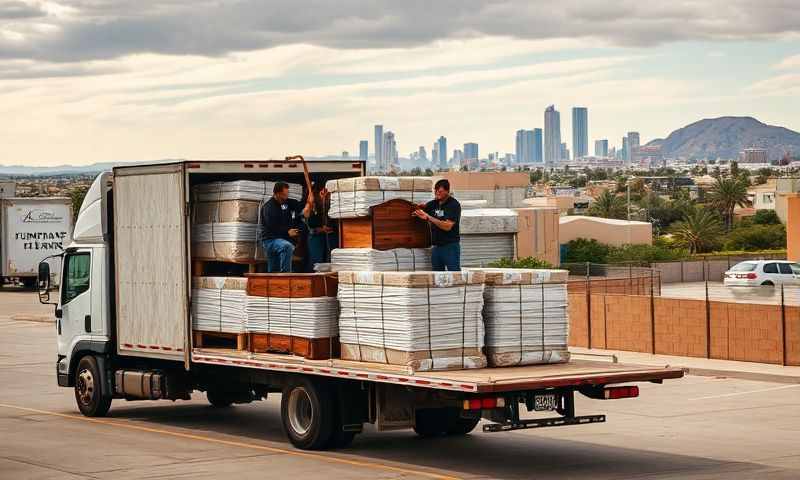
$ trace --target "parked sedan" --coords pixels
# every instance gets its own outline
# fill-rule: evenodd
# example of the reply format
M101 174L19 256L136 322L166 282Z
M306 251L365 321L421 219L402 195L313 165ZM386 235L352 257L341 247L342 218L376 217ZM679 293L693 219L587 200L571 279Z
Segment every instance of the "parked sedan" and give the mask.
M771 286L783 284L792 285L800 285L800 266L797 262L770 260L760 260L756 261L746 261L739 263L724 273L724 285L729 286Z

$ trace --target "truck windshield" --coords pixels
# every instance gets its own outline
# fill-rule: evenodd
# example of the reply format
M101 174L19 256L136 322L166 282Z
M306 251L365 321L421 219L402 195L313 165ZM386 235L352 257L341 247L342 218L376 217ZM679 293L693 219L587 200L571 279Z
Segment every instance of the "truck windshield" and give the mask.
M62 305L65 305L78 296L89 289L90 281L90 268L91 258L90 253L86 252L78 253L66 255L64 270L65 268L64 279Z

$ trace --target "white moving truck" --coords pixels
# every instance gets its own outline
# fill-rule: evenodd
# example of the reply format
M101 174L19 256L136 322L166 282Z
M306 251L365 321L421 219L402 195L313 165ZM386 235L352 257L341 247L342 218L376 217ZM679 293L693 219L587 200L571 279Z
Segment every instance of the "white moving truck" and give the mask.
M489 432L552 426L574 425L605 421L605 415L575 415L574 394L600 399L637 397L639 389L631 382L658 382L683 376L681 369L640 367L593 361L574 361L562 364L411 373L397 366L341 360L309 360L296 356L193 346L191 313L191 189L195 184L223 180L284 180L302 183L302 165L292 161L192 162L122 167L100 175L89 189L77 219L73 241L63 255L63 280L55 307L58 337L57 379L60 386L73 388L78 408L85 416L105 416L113 399L188 399L193 391L205 391L210 404L221 407L263 399L270 394L281 394L281 413L284 430L295 447L306 449L335 448L349 444L365 423L375 423L379 430L413 428L419 435L463 435L475 428L482 417L491 420L482 427ZM316 181L364 174L365 162L309 161L310 176ZM49 265L42 263L40 301L48 302ZM527 419L524 410L541 414ZM542 419L541 411L556 412Z
M44 258L61 253L71 241L73 212L71 199L66 197L13 197L0 200L0 258L2 265L0 273L0 280L7 278L18 278L29 288L35 286L39 264ZM51 270L52 275L58 275L58 261Z

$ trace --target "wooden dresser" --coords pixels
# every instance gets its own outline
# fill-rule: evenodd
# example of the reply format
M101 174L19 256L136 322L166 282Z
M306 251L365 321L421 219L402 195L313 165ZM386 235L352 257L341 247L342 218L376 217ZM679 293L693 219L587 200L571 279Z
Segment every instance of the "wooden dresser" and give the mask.
M370 208L370 217L346 218L340 220L340 248L371 248L379 250L387 250L397 248L427 248L431 245L429 224L411 214L416 209L416 205L406 200L400 199L393 199Z

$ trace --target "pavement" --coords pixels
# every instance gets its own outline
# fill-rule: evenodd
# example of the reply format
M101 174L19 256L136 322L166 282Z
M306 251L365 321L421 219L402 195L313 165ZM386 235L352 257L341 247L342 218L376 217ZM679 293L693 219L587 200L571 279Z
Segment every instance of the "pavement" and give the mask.
M781 288L772 286L741 287L743 286L727 287L721 282L708 282L708 298L712 301L781 305ZM686 282L684 283L666 283L661 285L661 297L706 300L706 282ZM785 285L783 292L785 305L800 306L800 287Z
M89 419L78 415L71 389L57 387L55 376L56 343L53 324L13 319L20 314L47 315L53 307L21 304L26 298L36 302L35 293L11 300L6 291L0 295L0 478L59 479L85 478L121 480L131 478L307 478L311 477L383 479L411 478L664 479L800 479L800 452L796 449L800 431L800 385L722 377L693 376L657 384L640 384L641 394L637 399L602 401L576 397L578 414L607 414L607 423L499 433L476 433L460 438L419 439L410 431L377 432L368 427L349 448L332 452L305 452L294 449L281 432L278 394L264 401L222 410L211 408L200 393L185 402L114 401L109 418Z

